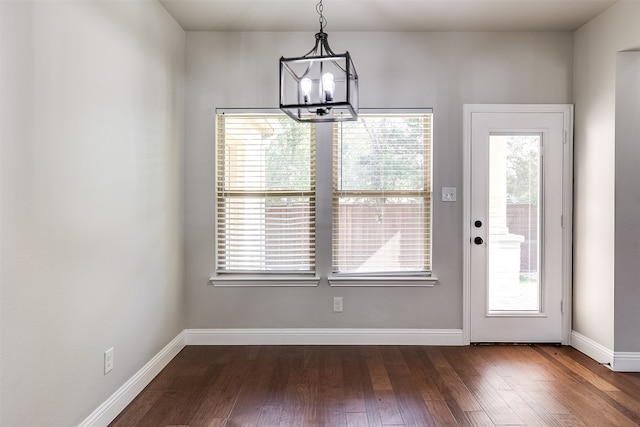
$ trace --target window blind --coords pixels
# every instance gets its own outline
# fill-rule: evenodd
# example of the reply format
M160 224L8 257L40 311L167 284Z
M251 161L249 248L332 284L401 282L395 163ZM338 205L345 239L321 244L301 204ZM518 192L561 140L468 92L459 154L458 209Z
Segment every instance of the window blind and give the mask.
M358 121L337 123L334 127L333 142L334 151L333 196L333 273L374 274L387 273L391 274L422 273L431 271L431 158L432 114L391 114L367 115L361 114Z
M284 115L274 114L235 114L224 113L217 116L216 224L217 273L313 273L315 269L315 130L312 125L294 122Z

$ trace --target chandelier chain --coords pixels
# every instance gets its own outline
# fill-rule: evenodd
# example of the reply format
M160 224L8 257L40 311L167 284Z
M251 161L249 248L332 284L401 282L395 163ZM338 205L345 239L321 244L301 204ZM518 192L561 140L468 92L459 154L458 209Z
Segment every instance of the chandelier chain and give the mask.
M323 14L323 5L322 0L321 0L317 3L316 8L316 10L319 15L320 32L323 32L324 28L327 24L327 21Z

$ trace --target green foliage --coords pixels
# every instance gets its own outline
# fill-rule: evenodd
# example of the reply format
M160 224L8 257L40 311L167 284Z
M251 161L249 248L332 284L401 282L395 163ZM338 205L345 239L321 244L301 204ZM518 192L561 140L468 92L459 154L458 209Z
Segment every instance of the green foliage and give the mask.
M363 117L357 122L343 123L342 136L339 147L340 153L340 189L345 190L381 191L386 190L421 190L424 185L424 128L423 119L418 117Z
M508 203L537 205L540 191L540 145L541 137L538 135L514 135L507 138L507 158L506 162L507 184L507 195Z
M265 146L265 168L266 188L270 190L290 189L307 190L311 189L311 156L313 156L311 144L310 128L309 124L300 124L286 117L275 117L272 121L273 132L263 135Z

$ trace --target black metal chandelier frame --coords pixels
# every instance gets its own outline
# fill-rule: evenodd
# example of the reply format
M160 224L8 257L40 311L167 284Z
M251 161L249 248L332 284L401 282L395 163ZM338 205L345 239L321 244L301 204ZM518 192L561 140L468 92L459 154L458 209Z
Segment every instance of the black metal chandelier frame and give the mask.
M328 36L325 32L326 20L323 14L322 0L315 6L319 15L320 31L315 36L315 45L308 53L299 57L288 58L280 57L280 109L298 122L332 122L357 120L358 110L358 76L348 51L343 54L335 54L328 43Z

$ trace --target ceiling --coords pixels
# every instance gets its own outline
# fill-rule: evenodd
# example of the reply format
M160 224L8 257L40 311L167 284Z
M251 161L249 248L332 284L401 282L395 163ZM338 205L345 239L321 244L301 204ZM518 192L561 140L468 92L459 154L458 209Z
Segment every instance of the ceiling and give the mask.
M326 31L555 31L573 31L619 0L323 0L324 15L327 20ZM316 5L319 0L158 0L185 30L228 31L317 31L319 27Z

